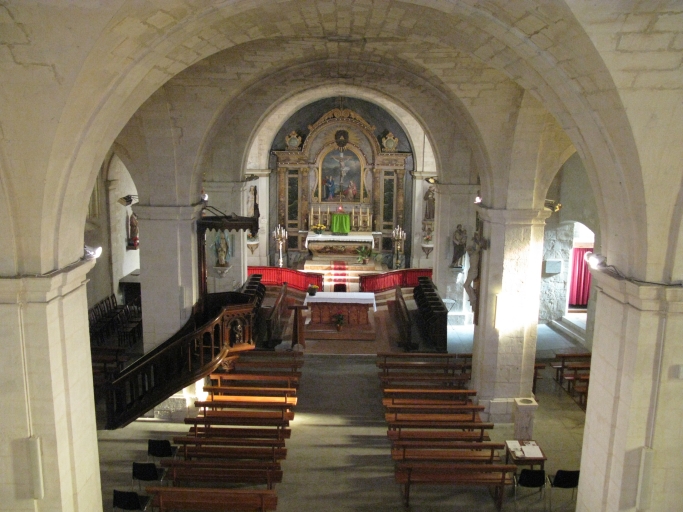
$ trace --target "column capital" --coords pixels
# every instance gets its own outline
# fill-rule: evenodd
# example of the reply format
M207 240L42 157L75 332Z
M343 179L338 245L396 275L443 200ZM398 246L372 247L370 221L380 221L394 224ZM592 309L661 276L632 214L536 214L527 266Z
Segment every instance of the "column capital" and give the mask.
M590 269L594 286L611 298L617 301L631 306L640 311L658 311L674 313L683 313L683 287L679 285L670 285L655 283L648 283L639 281L626 277L619 276L607 270Z
M180 206L154 206L137 204L133 206L134 213L142 220L182 220L193 221L200 218L202 209L204 204L200 202L194 205Z
M511 225L518 224L532 225L537 224L543 225L545 221L553 213L548 209L543 209L537 210L527 209L521 210L513 209L509 210L505 209L494 209L479 205L478 210L481 218L493 224Z
M80 260L62 269L56 270L47 274L30 276L21 276L6 278L0 278L0 304L35 303L46 303L63 296L84 285L87 281L86 274L94 267L96 260Z

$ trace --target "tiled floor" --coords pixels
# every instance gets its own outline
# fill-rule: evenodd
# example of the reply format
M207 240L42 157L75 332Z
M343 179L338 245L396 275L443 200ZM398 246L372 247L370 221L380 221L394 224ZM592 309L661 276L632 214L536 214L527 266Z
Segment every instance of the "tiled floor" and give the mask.
M374 357L365 355L318 355L306 353L296 419L292 423L292 437L287 443L288 455L283 464L284 480L276 488L279 499L278 512L334 511L376 512L404 510L398 486L394 481ZM539 403L534 426L534 436L549 458L545 468L552 474L558 469L577 469L579 464L585 414L553 380L550 369L546 369L536 391ZM174 434L188 431L183 424L148 420L135 422L124 429L99 432L99 442L104 509L111 511L112 488L130 489L131 461L146 461L146 439L151 438L169 438ZM443 486L416 486L411 493L411 511L439 512L496 510L487 489ZM510 490L503 510L544 510L540 496L525 489L524 495L515 506ZM552 351L572 344L542 327L539 331L539 351ZM559 491L553 494L553 510L574 510L570 491ZM491 435L493 441L502 441L512 436L513 424L497 424ZM453 333L453 346L460 350L467 342L465 333Z

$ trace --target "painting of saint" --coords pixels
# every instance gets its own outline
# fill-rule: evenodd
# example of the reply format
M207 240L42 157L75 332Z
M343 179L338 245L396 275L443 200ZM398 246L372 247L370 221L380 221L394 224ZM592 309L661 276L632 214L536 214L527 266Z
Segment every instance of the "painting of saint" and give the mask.
M326 154L321 164L320 175L321 179L322 201L327 202L361 202L361 190L362 168L359 157L352 151L348 149L342 151L335 149Z

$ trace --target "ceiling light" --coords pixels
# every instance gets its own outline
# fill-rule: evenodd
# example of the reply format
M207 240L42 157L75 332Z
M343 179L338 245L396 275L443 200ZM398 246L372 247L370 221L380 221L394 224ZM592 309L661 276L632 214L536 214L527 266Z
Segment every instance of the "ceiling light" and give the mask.
M84 252L83 259L87 260L91 260L96 259L102 254L102 247L100 247L94 248L86 245L85 247L84 245Z
M431 176L433 177L429 177L425 178L425 181L430 184L437 184L439 183L437 179L438 178Z
M592 269L602 269L607 267L606 262L606 257L602 255L589 252L584 255L584 259Z

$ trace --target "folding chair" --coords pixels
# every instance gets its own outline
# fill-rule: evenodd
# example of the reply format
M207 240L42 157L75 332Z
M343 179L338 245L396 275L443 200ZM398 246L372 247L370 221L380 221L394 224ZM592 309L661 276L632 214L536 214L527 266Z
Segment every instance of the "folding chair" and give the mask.
M518 487L533 488L539 488L543 500L544 510L545 510L544 490L546 485L546 474L544 470L521 469L519 476L515 475L514 480L514 486L515 508L517 508L517 491Z
M170 441L166 440L157 440L149 439L148 442L148 461L150 456L152 457L159 458L171 457L174 458L177 452L177 447L171 445Z
M158 481L161 483L166 472L166 470L162 468L157 468L156 464L152 462L150 463L141 463L133 462L132 469L132 479L131 488L137 479L139 491L141 487L140 482L143 481L147 482Z
M552 502L553 488L572 489L572 502L575 498L575 493L578 486L580 470L558 470L554 476L548 476L548 480L550 484L550 508L552 511Z
M113 490L113 509L130 510L138 510L145 511L150 502L150 497L139 495L135 492Z

